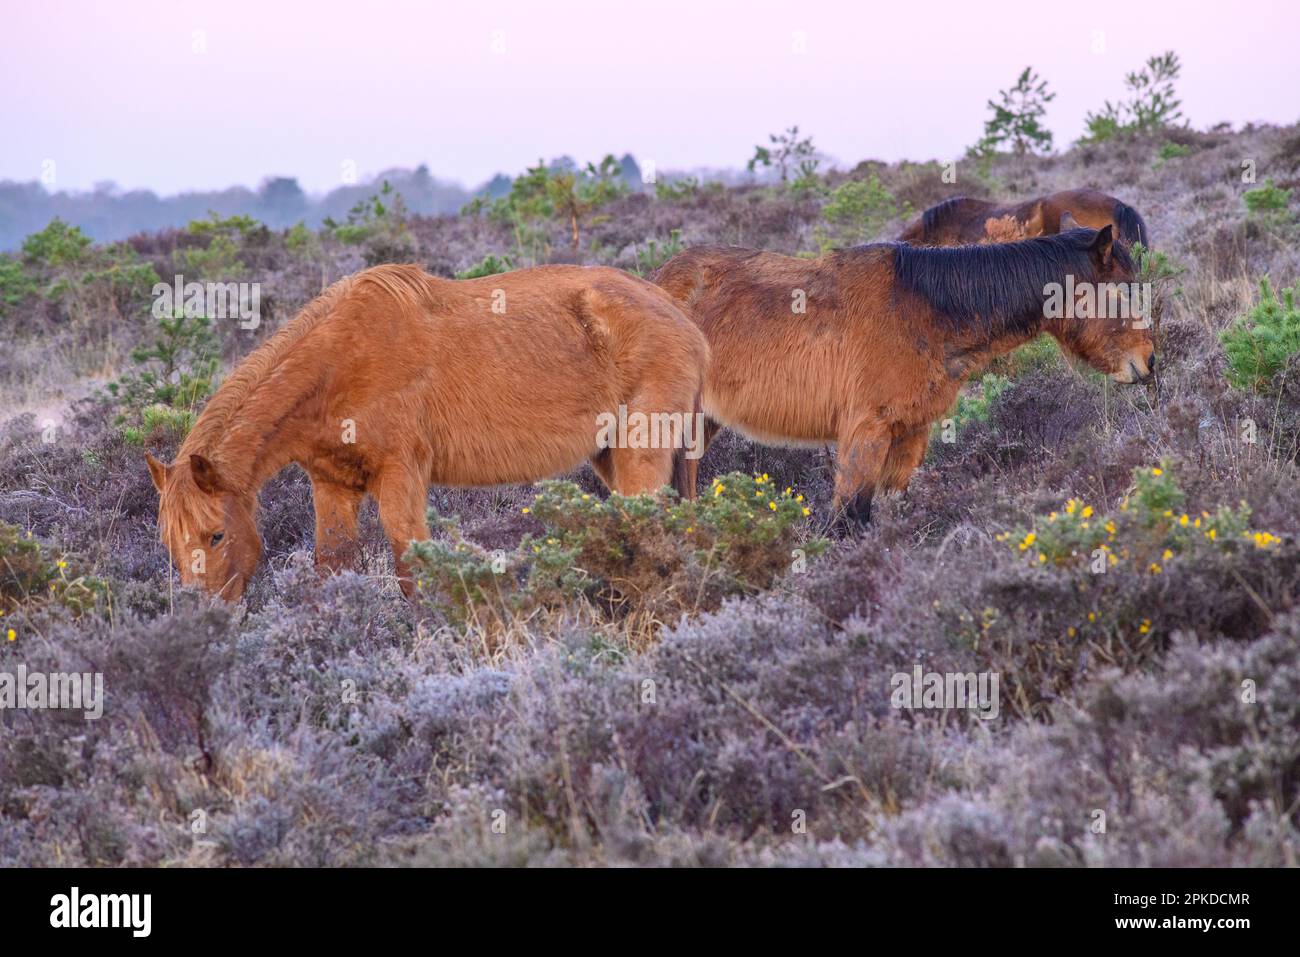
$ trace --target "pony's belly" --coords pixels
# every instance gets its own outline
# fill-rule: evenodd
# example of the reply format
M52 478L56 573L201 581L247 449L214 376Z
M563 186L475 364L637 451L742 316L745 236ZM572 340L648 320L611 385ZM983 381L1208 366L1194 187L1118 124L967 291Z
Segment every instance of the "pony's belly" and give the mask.
M568 472L590 459L596 453L595 424L591 428L558 434L516 435L498 435L495 440L454 443L441 443L441 451L435 451L434 461L429 478L431 485L480 486L526 484Z
M706 387L702 401L706 416L760 444L797 447L821 446L835 440L837 416L824 397L792 394L793 389L767 390L748 389L720 394Z

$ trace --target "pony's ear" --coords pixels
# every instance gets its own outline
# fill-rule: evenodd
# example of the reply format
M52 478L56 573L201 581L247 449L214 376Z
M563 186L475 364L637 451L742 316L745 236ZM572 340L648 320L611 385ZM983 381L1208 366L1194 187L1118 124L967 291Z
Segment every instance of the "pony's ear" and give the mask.
M153 483L160 493L163 491L168 473L168 466L153 457L150 453L146 452L146 460Z
M1096 261L1104 268L1110 266L1112 258L1113 236L1112 225L1108 223L1099 230L1091 246L1090 252Z
M1070 211L1066 210L1061 215L1058 229L1062 232L1074 229L1081 228L1080 223L1075 219Z
M201 455L193 454L189 460L192 475L196 484L201 491L207 494L216 494L227 489L215 467L208 459Z

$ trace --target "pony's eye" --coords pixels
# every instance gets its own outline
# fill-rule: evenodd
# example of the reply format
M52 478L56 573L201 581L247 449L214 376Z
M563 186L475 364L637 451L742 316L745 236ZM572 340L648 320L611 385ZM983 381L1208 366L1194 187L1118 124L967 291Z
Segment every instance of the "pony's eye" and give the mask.
M211 537L211 545L215 547L224 537L224 533L219 532L215 534Z

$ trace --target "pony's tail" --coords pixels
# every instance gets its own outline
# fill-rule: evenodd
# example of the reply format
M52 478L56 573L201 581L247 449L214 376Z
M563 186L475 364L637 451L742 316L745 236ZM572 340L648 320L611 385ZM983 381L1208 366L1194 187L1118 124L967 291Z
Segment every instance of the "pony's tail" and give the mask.
M1144 249L1150 249L1147 227L1141 215L1132 207L1122 202L1117 201L1114 208L1113 215L1121 239L1130 245L1140 241Z
M689 450L683 442L683 446L674 450L672 461L672 487L682 499L694 499L696 494L699 458L688 456ZM701 422L702 405L700 393L696 392L693 405L693 421ZM703 444L705 440L702 428L696 435L696 441Z

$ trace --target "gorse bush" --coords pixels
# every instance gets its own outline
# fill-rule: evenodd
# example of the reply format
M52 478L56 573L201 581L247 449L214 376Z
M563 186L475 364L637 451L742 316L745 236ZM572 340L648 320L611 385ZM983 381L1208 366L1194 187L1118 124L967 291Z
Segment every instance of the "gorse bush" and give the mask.
M456 624L498 627L580 596L609 616L635 615L661 622L685 613L716 608L726 596L769 588L783 571L804 569L806 561L824 551L826 541L813 537L799 543L810 509L793 489L777 490L769 477L731 473L716 480L698 500L682 501L672 494L627 496L613 494L603 501L569 482L547 481L524 512L542 523L543 534L525 537L513 552L490 552L465 539L454 520L432 516L448 538L414 543L407 554L425 598Z
M981 155L997 151L1002 146L1009 145L1015 154L1022 155L1032 152L1050 152L1053 142L1053 134L1041 125L1047 106L1057 94L1049 92L1046 81L1041 79L1030 67L1026 67L1011 88L999 91L999 101L989 100L987 105L994 115L986 121L983 138L969 151L974 155Z
M1272 389L1276 377L1287 365L1288 361L1300 351L1300 310L1296 303L1300 285L1282 289L1280 300L1266 277L1260 282L1260 299L1245 316L1239 317L1219 335L1228 359L1227 378L1237 388L1264 392Z
M0 632L5 640L17 640L20 636L12 613L21 607L53 602L79 615L94 608L107 595L107 585L103 580L83 572L69 556L44 545L28 533L8 523L0 522Z
M1133 470L1131 490L1117 511L1104 515L1079 498L1070 499L1060 508L996 536L1020 561L984 579L975 596L947 611L960 641L989 654L1013 683L1014 709L1026 715L1038 712L1046 701L1069 688L1087 661L1135 669L1161 652L1170 635L1179 630L1243 630L1250 634L1268 620L1254 598L1281 593L1294 586L1297 569L1296 544L1271 531L1251 527L1250 510L1243 504L1196 510L1186 507L1186 495L1165 463ZM1012 637L1029 619L1038 638L1030 644Z
M1252 547L1265 548L1277 545L1280 539L1268 532L1250 530L1249 508L1221 506L1215 513L1190 514L1183 509L1185 495L1169 473L1167 464L1134 470L1132 491L1121 505L1117 517L1098 516L1091 506L1078 499L1069 499L1060 510L1034 520L1029 527L1016 529L998 536L1032 561L1059 567L1088 566L1097 575L1124 562L1141 574L1161 575L1164 563L1199 547L1232 550L1242 546L1243 540Z

